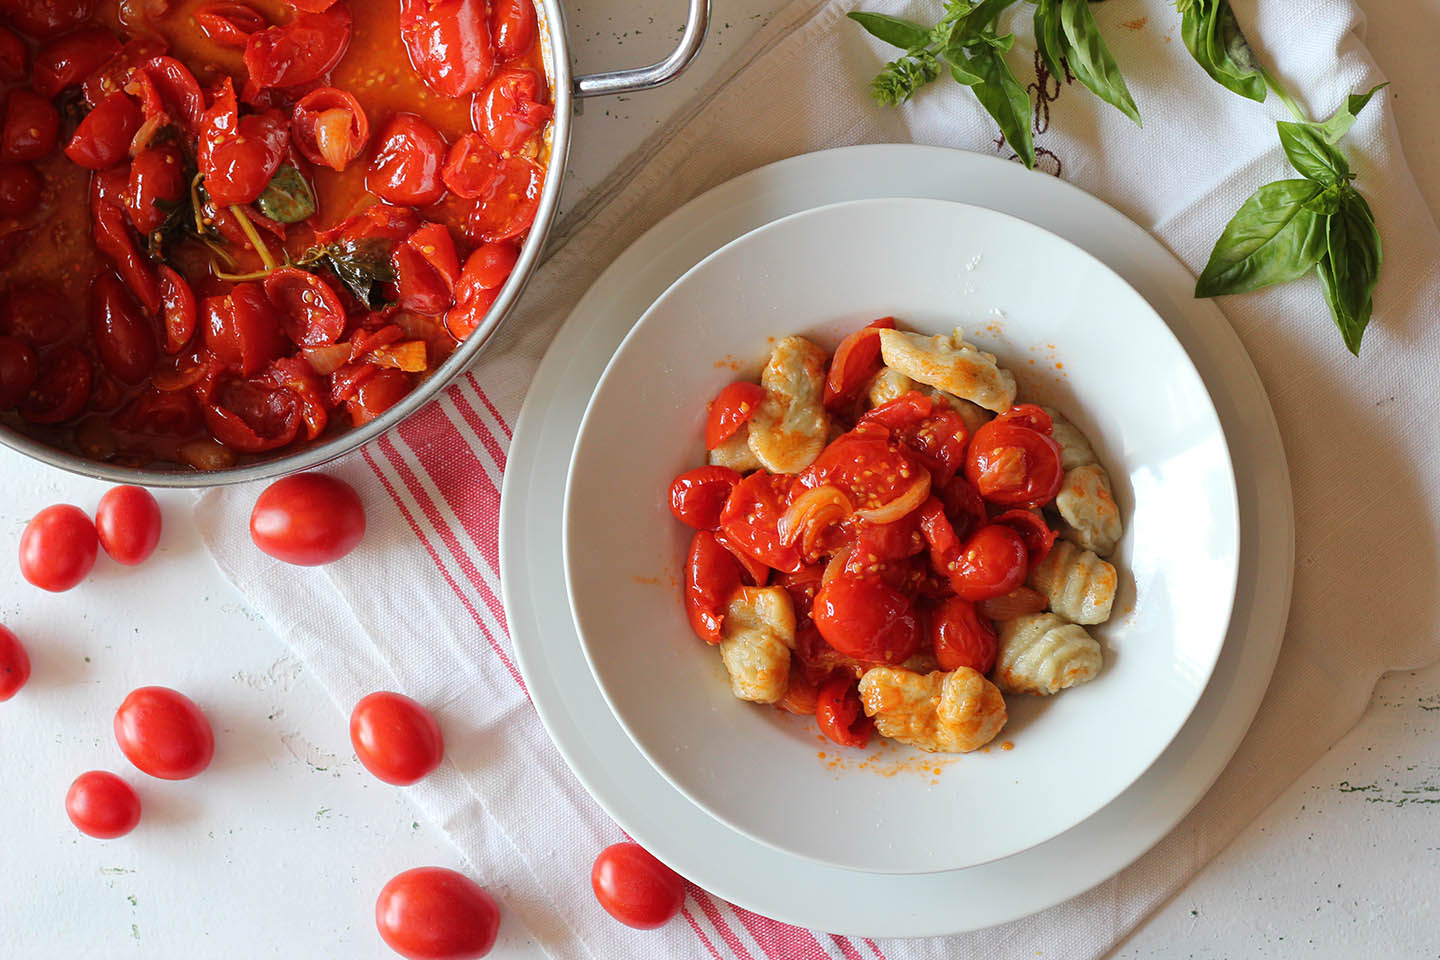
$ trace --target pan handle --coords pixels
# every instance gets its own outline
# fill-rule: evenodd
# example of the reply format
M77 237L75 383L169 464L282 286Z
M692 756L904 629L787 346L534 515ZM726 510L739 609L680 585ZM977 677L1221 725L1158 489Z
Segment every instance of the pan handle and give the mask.
M709 0L689 0L688 19L678 45L665 60L644 67L586 75L576 78L574 87L576 95L581 98L637 92L654 88L673 80L687 67L701 49L707 28L710 8Z

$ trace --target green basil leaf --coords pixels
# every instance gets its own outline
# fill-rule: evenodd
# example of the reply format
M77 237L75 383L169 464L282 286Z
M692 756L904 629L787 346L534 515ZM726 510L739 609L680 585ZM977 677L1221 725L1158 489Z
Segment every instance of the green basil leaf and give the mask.
M1059 18L1065 41L1065 58L1081 83L1102 99L1114 106L1137 124L1141 124L1140 115L1117 64L1110 53L1088 8L1088 0L1061 0Z
M966 86L973 86L984 82L984 78L969 71L951 61L947 61L951 72L952 78L957 82Z
M1064 56L1063 32L1060 24L1059 13L1059 0L1038 0L1034 16L1034 33L1038 50L1047 69L1055 77L1063 82L1065 75L1061 61Z
M1360 113L1377 91L1389 85L1388 82L1380 84L1363 94L1352 94L1347 97L1345 102L1332 116L1322 123L1312 125L1327 143L1334 145L1347 134Z
M1235 18L1227 0L1182 0L1180 7L1182 15L1181 38L1194 59L1214 80L1237 94L1259 102L1266 100L1267 90L1264 76L1248 43Z
M1027 167L1033 169L1035 157L1030 121L1030 102L1028 93L1015 77L1003 55L1003 50L994 45L979 45L960 65L965 74L975 76L979 80L968 84L980 103L995 120L1006 140ZM1013 37L996 39L1013 41Z
M852 11L846 15L852 20L860 24L868 33L886 43L908 50L927 45L930 40L930 30L920 24L908 20L883 14L859 11Z
M1335 183L1327 187L1314 197L1306 201L1303 205L1305 209L1310 210L1322 216L1329 216L1337 212L1340 206L1340 197L1343 190L1350 189L1346 183Z
M1349 178L1349 165L1337 148L1326 142L1311 124L1281 121L1277 125L1280 141L1292 166L1306 178L1325 185L1334 184Z
M1308 180L1282 180L1263 186L1248 198L1224 229L1196 286L1196 297L1206 297L1244 292L1299 277L1315 266L1325 251L1324 219L1304 204L1323 191L1322 185Z
M395 282L396 275L391 262L393 243L377 236L358 240L344 240L309 249L296 261L297 265L313 272L327 266L357 299L371 309L378 309L386 304L382 288L385 284Z
M316 200L311 186L299 170L286 163L279 167L264 191L254 204L261 214L280 223L291 224L298 223L311 217L316 211Z
M1381 241L1369 205L1360 194L1347 186L1341 198L1338 212L1328 218L1326 234L1326 252L1319 264L1319 273L1325 298L1347 348L1358 357L1362 337L1373 311L1373 293L1378 281L1382 260Z

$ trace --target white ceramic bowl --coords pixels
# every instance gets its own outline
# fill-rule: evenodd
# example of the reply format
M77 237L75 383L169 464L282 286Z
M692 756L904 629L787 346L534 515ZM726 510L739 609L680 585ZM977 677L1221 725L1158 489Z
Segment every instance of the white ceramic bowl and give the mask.
M1004 857L1054 837L1106 805L1153 763L1193 710L1219 654L1231 611L1238 558L1238 519L1234 481L1223 431L1201 380L1163 321L1131 287L1088 254L1042 229L992 210L933 200L893 199L845 203L804 212L757 229L707 257L654 302L612 357L586 412L571 465L565 507L565 562L571 607L591 670L619 721L650 762L688 798L731 827L782 850L842 867L877 873L923 873L962 868ZM1086 432L1113 479L1127 531L1113 558L1122 579L1111 622L1091 630L1105 648L1105 668L1096 680L1052 698L1009 697L1010 722L991 748L954 759L876 740L865 751L841 749L820 738L813 721L733 699L717 650L693 636L683 611L680 582L690 531L669 514L666 495L673 476L704 461L702 434L706 403L726 382L759 374L772 338L798 332L832 350L844 334L881 315L896 315L904 328L939 334L958 325L1017 374L1023 399L1055 404Z

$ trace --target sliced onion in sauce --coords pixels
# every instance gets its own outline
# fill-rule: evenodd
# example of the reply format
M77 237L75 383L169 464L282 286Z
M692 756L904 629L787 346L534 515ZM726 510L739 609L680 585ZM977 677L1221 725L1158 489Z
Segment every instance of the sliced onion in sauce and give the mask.
M804 533L807 546L812 543L819 532L829 525L839 522L854 512L853 505L841 490L831 485L823 485L806 491L791 502L777 524L777 530L781 544L787 546L792 544Z
M888 524L900 520L924 503L930 492L931 478L928 470L922 470L914 484L898 497L881 506L854 511L854 516L875 524Z
M854 548L853 545L846 545L833 555L822 574L822 585L827 584L842 574Z

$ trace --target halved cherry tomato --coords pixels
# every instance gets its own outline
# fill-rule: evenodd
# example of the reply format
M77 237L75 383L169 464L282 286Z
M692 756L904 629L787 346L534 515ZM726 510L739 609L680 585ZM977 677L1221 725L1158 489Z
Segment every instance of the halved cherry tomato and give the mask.
M287 345L282 328L282 321L259 283L237 283L226 296L207 298L202 306L204 340L206 346L216 358L238 370L242 376L251 376L263 370L270 362L284 353Z
M684 879L635 842L620 842L604 848L592 865L591 884L597 900L607 913L626 926L646 930L662 927L681 911L685 897Z
M493 149L503 155L517 151L544 126L553 114L553 109L543 102L547 93L543 80L535 71L522 68L508 68L498 72L481 93L477 94L473 102L472 123ZM529 0L519 0L528 7Z
M350 553L363 539L367 527L363 503L353 487L338 478L318 473L301 473L282 478L266 488L257 499L251 515L250 528L252 540L261 551L286 563L303 566L314 566L335 562Z
M914 457L891 442L884 431L874 432L856 430L839 437L825 448L816 460L796 477L797 485L807 489L827 484L834 485L846 493L856 509L873 509L890 503L912 489L925 473L925 469Z
M835 577L821 588L815 599L812 619L826 641L840 653L861 660L897 664L907 659L918 649L921 639L920 624L911 597L876 578L847 575Z
M77 417L84 411L91 392L92 370L89 358L76 346L66 345L57 348L42 360L34 382L19 408L22 417L33 423L46 424L60 423Z
M290 390L255 381L240 381L223 384L217 391L216 401L203 407L203 415L211 434L224 445L240 453L261 453L280 448L292 442L298 435L303 418L300 398Z
M287 390L299 400L302 419L306 429L305 436L306 440L314 440L324 432L329 418L323 389L310 364L300 357L282 357L273 363L263 376L257 378L259 382Z
M414 70L432 90L443 97L458 98L477 91L491 75L494 67L494 55L484 0L400 0L400 33Z
M102 27L89 27L52 40L40 48L34 57L32 86L39 95L51 100L64 90L81 84L85 79L120 53L122 45L111 31Z
M4 626L0 624L0 702L8 701L27 683L31 672L31 664L26 650L14 633Z
M17 337L37 347L43 347L63 339L74 327L74 314L70 301L55 290L35 283L23 283L9 290L0 305L0 333Z
M17 28L32 37L39 38L54 36L82 25L91 18L94 10L94 0L3 0L0 4L0 9Z
M509 156L502 159L498 169L499 179L491 193L477 204L467 226L467 233L474 242L492 242L518 236L528 230L535 218L545 181L545 169L533 161L520 156Z
M181 275L167 265L159 266L159 278L161 287L165 336L165 351L170 354L178 354L194 336L198 313L196 300L188 281Z
M140 771L158 779L173 780L189 779L204 771L213 759L214 741L212 728L204 714L192 700L175 690L157 686L134 689L122 702L114 717L113 728L117 742L128 760Z
M362 154L369 139L370 129L366 112L353 95L333 87L322 87L308 93L296 103L291 120L292 141L301 154L313 163L341 171L352 161Z
M781 542L778 531L778 521L785 511L787 499L794 479L787 475L770 473L760 470L748 475L736 485L721 514L721 526L738 547L769 567L781 571L795 571L803 564L799 550L794 544L786 545Z
M107 270L96 277L91 288L91 329L98 356L109 372L124 383L134 385L143 382L154 368L157 354L155 333L151 325L122 283Z
M249 204L260 196L285 158L288 141L288 123L274 115L264 114L240 117L232 82L228 76L204 117L197 160L209 197L220 207Z
M743 582L753 586L766 586L772 569L748 554L735 543L722 529L717 528L712 531L718 543L727 550L740 566Z
M383 370L375 364L350 362L338 367L330 376L330 392L329 399L332 407L341 405L356 397L359 388ZM369 422L368 418L360 422Z
M444 740L439 726L431 712L411 698L395 692L376 692L363 697L353 709L349 722L350 738L358 759L371 774L387 784L404 786L414 784L436 769L443 760Z
M354 426L360 426L373 421L408 395L413 386L412 376L399 369L379 369L359 382L354 391L345 402Z
M138 565L150 557L158 544L161 535L163 520L160 508L154 496L141 487L127 485L114 487L103 495L97 507L95 523L100 545L110 557L120 564L129 566Z
M0 81L11 82L18 82L26 77L28 70L29 53L25 43L11 30L0 24Z
M518 258L518 251L513 245L505 243L493 243L480 246L470 255L460 276L455 285L455 305L445 316L446 328L457 341L463 341L479 326L513 269Z
M693 536L686 563L685 576L685 608L692 630L707 643L718 644L722 638L723 622L729 602L741 585L739 565L726 549L718 543L713 533L701 530Z
M964 466L969 434L964 418L945 403L934 401L920 393L912 391L864 414L856 424L879 424L888 428L893 438L901 443L931 472L934 483L938 486L946 485Z
M128 228L128 218L124 208L129 185L128 171L121 165L92 176L90 203L95 247L109 258L122 280L149 314L158 314L163 306L159 282L150 260L139 252Z
M396 275L398 302L402 309L429 316L443 315L454 302L454 289L461 271L453 239L447 227L438 223L426 223L394 249L391 262Z
M113 423L121 429L144 434L181 437L193 434L203 426L203 416L195 398L189 391L173 391L163 392L151 387L138 395L115 416Z
M78 585L92 571L98 552L98 539L95 527L90 517L77 507L67 504L60 504L42 509L26 526L19 542L19 568L22 575L32 585L51 592L64 592Z
M178 145L172 141L141 150L130 164L127 211L137 230L144 234L149 234L157 230L166 222L170 210L187 195L189 185L185 176L185 158Z
M37 376L39 363L36 353L28 344L16 337L0 335L0 411L11 409L18 405L25 397Z
M346 314L340 299L327 283L317 275L297 268L282 268L271 272L264 280L264 292L280 316L285 333L293 343L302 346L316 346L335 342L343 334L346 322Z
M706 465L686 471L677 477L670 488L670 510L678 520L697 529L712 530L719 526L721 513L729 497L742 478L738 472L725 467Z
M408 960L466 960L482 957L489 953L496 939L500 922L500 910L493 898L481 887L458 872L438 867L422 867L406 871L392 878L380 892L375 908L375 921L381 937L390 948Z
M245 94L246 101L253 101L260 90L268 88L292 88L306 84L325 76L339 63L349 46L352 28L352 19L347 3L338 2L321 13L303 13L287 23L253 32L245 45L244 60L248 73Z
M388 202L400 205L421 207L436 203L444 194L446 188L439 174L448 150L444 138L431 124L415 114L401 113L391 118L381 132L366 180L367 188L375 195Z
M821 732L832 741L841 746L863 748L868 742L873 729L873 721L864 715L856 682L853 678L841 675L830 679L819 688L815 715Z
M978 614L973 604L959 597L950 597L929 613L930 636L940 669L949 672L964 666L987 675L994 666L998 650L998 640L992 624Z
M28 162L46 157L54 151L58 142L60 120L58 112L50 101L24 88L18 88L10 91L5 107L3 123L0 127L0 162Z
M191 137L197 136L204 121L206 106L204 95L196 79L187 66L172 57L162 55L152 58L134 69L130 80L138 89L147 131L138 138L142 144L148 144L152 136L166 126L175 125Z
M765 398L765 390L757 384L744 381L739 381L725 386L708 405L705 432L706 450L713 450L736 433L753 415Z
M316 238L318 243L350 245L377 240L385 242L384 250L388 256L393 244L401 242L419 228L422 222L419 214L409 208L385 203L379 203L370 206L360 213L348 218L330 229L316 231Z
M1049 427L1049 419L1037 408L1033 409L1044 419L1043 424L1023 408L1015 408L1022 412L1016 416L1003 415L981 426L971 443L965 465L965 475L985 500L1005 506L1028 508L1040 507L1054 499L1063 481L1060 448L1052 438L1035 426Z
M501 58L508 61L519 58L532 46L537 33L537 17L531 0L492 0L490 14L490 27L495 49Z
M1057 535L1040 515L1030 510L1014 509L1002 513L992 518L990 522L1011 527L1019 534L1026 547L1029 568L1032 568L1045 559L1052 547Z
M882 329L894 329L897 323L892 316L876 320L844 338L833 355L824 389L823 402L826 409L833 409L852 401L880 368L880 343L878 331Z
M141 803L133 787L114 774L105 771L93 770L82 774L73 781L65 797L66 812L73 825L84 834L99 839L115 839L130 833L139 823L141 816Z
M449 150L441 174L442 180L450 192L463 199L471 200L487 198L499 187L503 180L500 155L477 133L466 133L459 137Z
M220 46L236 49L244 49L251 35L267 28L269 24L265 17L246 4L231 2L212 2L204 5L195 12L194 17L202 33Z
M133 99L123 92L117 92L106 98L82 120L65 151L66 156L77 165L93 170L104 170L123 162L128 156L131 143L143 120L140 108Z

